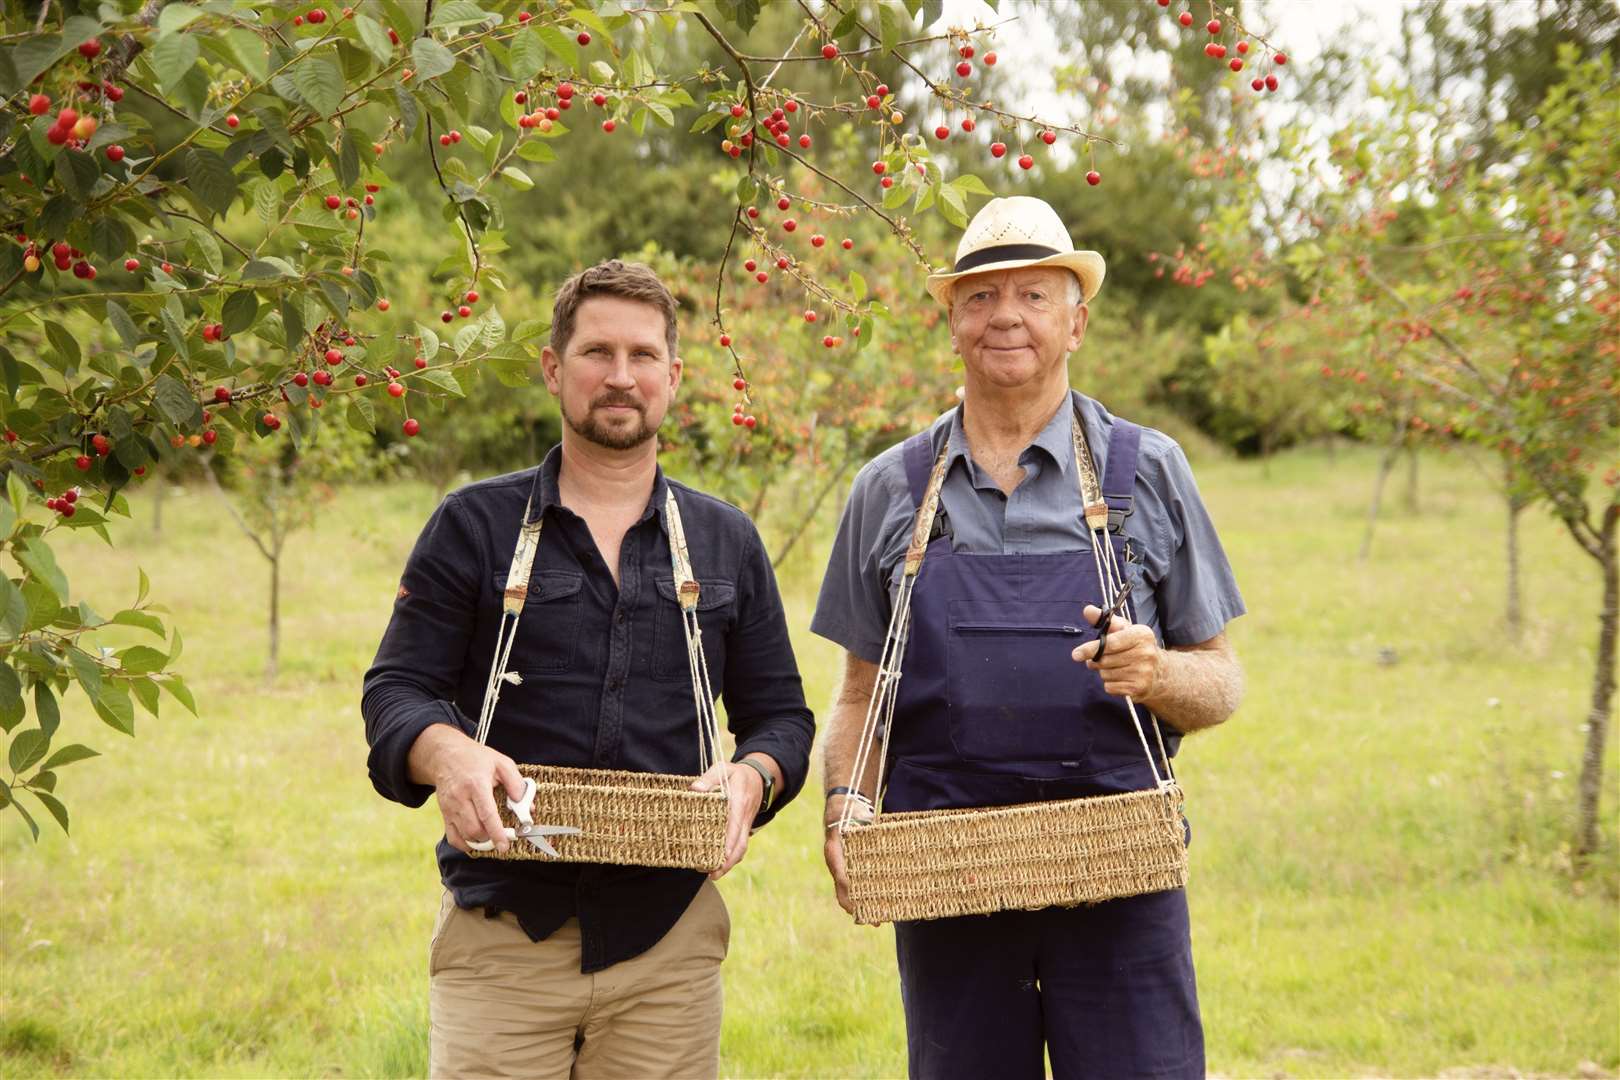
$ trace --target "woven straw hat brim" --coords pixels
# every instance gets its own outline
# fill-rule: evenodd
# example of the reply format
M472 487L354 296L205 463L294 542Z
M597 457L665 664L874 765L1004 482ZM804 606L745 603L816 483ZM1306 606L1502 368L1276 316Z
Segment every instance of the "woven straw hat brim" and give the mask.
M1085 250L1081 251L1064 252L1038 259L1014 259L989 263L960 272L930 274L926 280L926 289L942 305L949 307L954 283L963 277L1031 266L1051 266L1069 269L1079 277L1084 300L1089 303L1101 288L1105 274L1105 261L1097 251Z

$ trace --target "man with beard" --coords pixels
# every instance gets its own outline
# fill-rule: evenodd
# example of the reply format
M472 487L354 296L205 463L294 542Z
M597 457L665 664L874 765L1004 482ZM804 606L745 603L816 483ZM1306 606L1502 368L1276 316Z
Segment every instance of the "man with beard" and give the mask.
M700 771L696 713L672 568L666 498L672 491L700 593L697 612L710 674L736 738L735 758L704 773L693 787L712 791L726 770L730 799L723 875L743 857L750 835L798 792L805 779L813 731L770 563L751 521L737 508L666 478L657 464L657 434L681 381L674 298L648 267L611 260L574 275L558 291L542 371L565 419L562 441L538 466L469 485L449 495L431 517L406 565L390 623L365 682L363 701L372 781L380 794L414 808L435 794L445 827L437 858L445 891L430 948L431 1072L436 1076L714 1076L718 1070L722 961L729 941L729 916L715 886L694 870L470 858L469 845L492 841L503 854L511 842L498 818L494 789L518 799L525 786L514 762L692 775ZM526 514L544 521L521 623L506 668L522 678L501 692L485 744L472 737L498 635L509 563Z

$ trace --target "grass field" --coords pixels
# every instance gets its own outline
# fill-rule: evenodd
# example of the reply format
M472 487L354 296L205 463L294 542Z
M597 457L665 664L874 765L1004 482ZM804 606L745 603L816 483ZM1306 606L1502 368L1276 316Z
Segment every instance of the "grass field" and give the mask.
M1227 726L1188 741L1178 761L1194 827L1190 892L1211 1072L1227 1076L1562 1075L1620 1068L1620 877L1616 857L1619 756L1611 742L1604 796L1604 854L1583 882L1569 878L1566 849L1596 632L1596 568L1544 514L1525 515L1527 630L1519 643L1502 629L1503 527L1499 503L1464 463L1426 459L1422 511L1387 510L1370 562L1355 559L1374 458L1309 451L1258 464L1200 461L1200 481L1230 550L1251 613L1231 628L1250 680L1246 704ZM285 580L282 676L263 681L266 565L207 493L169 499L160 536L142 498L115 551L91 537L62 554L75 588L105 611L134 596L138 563L185 631L184 671L199 696L200 719L172 705L129 741L79 707L65 711L64 732L106 754L63 773L73 836L48 828L37 847L14 814L0 817L0 1076L408 1076L426 1071L427 940L439 893L431 852L438 816L381 801L366 781L359 687L390 608L397 574L434 497L419 485L349 491L302 540ZM820 859L819 805L812 794L757 837L746 862L721 884L733 918L722 1070L733 1076L895 1076L905 1071L891 931L853 927L834 903ZM783 584L812 706L826 705L838 654L806 631L823 548L809 547L784 569Z

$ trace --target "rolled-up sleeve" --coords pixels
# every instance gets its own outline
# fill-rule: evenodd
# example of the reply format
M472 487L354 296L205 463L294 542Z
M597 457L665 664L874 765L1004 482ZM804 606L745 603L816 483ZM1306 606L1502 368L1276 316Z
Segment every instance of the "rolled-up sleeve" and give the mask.
M726 640L726 665L722 691L729 728L736 737L735 761L755 751L770 756L780 767L784 782L771 808L755 819L756 827L766 823L801 790L807 777L814 730L812 711L807 707L778 587L767 555L756 530L751 525L738 574L736 613Z
M423 805L433 788L410 781L408 755L417 737L433 723L448 723L470 733L471 725L452 702L476 626L479 585L483 577L482 546L454 493L436 509L418 539L404 571L389 624L372 665L365 676L361 707L369 747L368 768L373 787L382 795L411 807Z
M1192 645L1207 641L1223 631L1227 623L1247 611L1219 536L1200 495L1189 464L1182 449L1174 443L1159 461L1162 472L1155 485L1164 501L1162 551L1168 553L1168 566L1155 586L1161 628L1166 645Z

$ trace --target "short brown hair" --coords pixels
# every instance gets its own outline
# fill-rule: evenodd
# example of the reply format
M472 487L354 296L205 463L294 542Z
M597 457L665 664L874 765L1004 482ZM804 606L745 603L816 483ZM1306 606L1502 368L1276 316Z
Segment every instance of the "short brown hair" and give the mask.
M669 360L677 355L677 300L647 264L610 259L572 275L559 289L554 300L550 344L559 355L564 354L574 332L577 309L584 301L594 296L611 296L648 304L657 308L664 315Z

